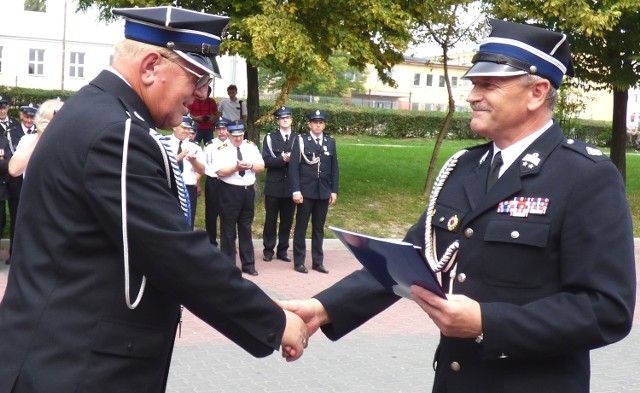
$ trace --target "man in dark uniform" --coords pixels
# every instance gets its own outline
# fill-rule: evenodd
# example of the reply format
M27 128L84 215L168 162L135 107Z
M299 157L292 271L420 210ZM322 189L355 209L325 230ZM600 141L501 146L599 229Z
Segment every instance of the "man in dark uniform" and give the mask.
M436 182L426 211L404 239L423 248L432 268L441 272L447 300L417 286L412 286L412 296L443 333L434 359L435 371L434 392L526 393L531 392L589 393L590 389L590 350L621 340L632 329L636 284L633 231L623 180L613 163L598 149L578 140L566 139L552 116L563 74L573 75L573 67L566 35L527 25L491 20L492 33L481 45L466 76L474 86L467 99L473 111L471 130L493 141L458 153L445 164ZM395 302L398 297L383 288L366 270L360 270L308 301L291 302L287 307L296 308L312 332L320 327L333 340L340 338Z
M219 193L221 227L220 246L221 252L229 256L235 264L236 252L236 239L237 237L242 272L256 277L258 273L255 268L255 258L252 237L252 228L255 212L255 191L254 187L256 176L264 170L264 162L257 147L253 142L244 139L244 123L240 120L229 123L227 127L230 134L229 139L230 143L220 150L214 159L213 167L219 177Z
M8 161L8 157L10 157L11 151L11 146L6 138L8 128L19 126L19 121L13 117L9 115L9 108L10 98L7 96L0 96L0 134L4 137L6 141L2 143L3 147L4 159ZM0 175L2 177L2 181L0 185L0 195L2 195L2 199L0 202L0 229L2 230L0 233L0 239L4 233L4 230L6 226L6 209L5 202L7 198L7 185L8 175ZM9 258L4 262L9 265Z
M218 176L213 167L214 162L217 152L227 146L228 142L228 133L227 126L231 121L222 117L218 117L214 124L217 137L213 139L206 144L204 149L205 159L205 225L211 244L218 247L217 237L218 219L221 208L219 200L219 181Z
M36 127L34 123L35 115L38 107L32 103L20 106L20 122L9 127L6 134L12 154L16 151L18 145L21 139L24 135L31 134L36 132ZM7 185L9 214L10 216L10 237L9 258L11 258L13 247L15 231L17 220L17 213L20 200L23 179L23 175L15 176L8 175Z
M6 136L7 131L10 127L19 125L19 121L13 117L9 115L9 110L10 98L7 96L0 96L0 133Z
M287 360L296 360L306 344L304 324L297 316L283 312L269 297L231 265L227 257L211 246L204 231L192 231L188 223L189 211L184 185L176 162L164 136L155 131L179 125L189 103L204 96L214 70L212 61L229 18L171 7L113 9L114 14L125 16L125 40L117 44L114 64L68 100L48 126L30 160L19 212L12 264L0 314L0 392L161 392L165 389L181 304L255 357L268 356L282 344Z
M9 177L8 170L9 162L12 157L12 153L9 142L5 136L0 132L0 207L3 211L0 211L0 239L4 233L6 224L5 201L8 195L7 190L7 181ZM10 264L10 260L6 259L5 264Z
M291 262L288 252L290 235L295 211L295 205L292 199L291 185L288 176L288 166L291 156L292 146L298 134L292 131L292 109L285 107L280 107L274 114L279 128L273 132L266 135L263 142L262 153L266 168L266 178L264 191L265 195L265 221L263 231L263 261L271 261L274 255L274 249L277 258L286 262ZM280 224L278 227L278 215L280 219Z
M322 273L329 273L323 263L323 252L324 226L329 206L333 206L337 200L339 176L338 160L335 139L325 133L327 114L317 110L307 115L309 129L309 133L297 137L292 149L289 170L293 200L297 205L296 221L294 233L294 268L297 272L304 273L309 272L304 265L306 254L306 233L310 217L312 222L312 269Z

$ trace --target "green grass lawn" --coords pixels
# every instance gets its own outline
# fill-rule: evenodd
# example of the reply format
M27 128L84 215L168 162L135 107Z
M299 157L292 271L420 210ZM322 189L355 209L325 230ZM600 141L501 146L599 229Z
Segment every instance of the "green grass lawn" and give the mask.
M428 199L423 195L428 167L431 156L434 141L429 139L405 139L401 140L376 137L357 136L336 136L337 141L340 169L340 190L336 206L330 208L327 218L327 225L332 225L381 237L402 238L407 229L417 220L425 208ZM640 215L640 154L629 152L627 156L627 192L634 219L634 233L636 237L640 236L640 227L637 219ZM475 141L445 141L440 151L437 170L452 154L461 149L479 143ZM259 184L256 199L256 213L253 229L255 238L261 238L264 219L264 209L263 198ZM204 198L199 198L196 226L204 229ZM326 237L334 237L327 230Z

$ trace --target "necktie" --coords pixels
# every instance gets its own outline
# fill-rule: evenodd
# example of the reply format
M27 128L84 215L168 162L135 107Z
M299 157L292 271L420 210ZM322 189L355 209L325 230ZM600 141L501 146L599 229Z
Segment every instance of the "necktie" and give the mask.
M319 145L321 145L319 136L317 139L316 137L316 143Z
M183 160L178 160L178 165L181 172L181 174L184 170L184 167ZM182 151L182 141L183 143L182 139L179 143L177 151L177 155L180 155Z
M238 145L237 150L237 159L241 161L242 161L242 154L240 150L240 148ZM245 175L245 170L241 170L238 172L241 177Z
M493 186L498 179L501 166L502 166L503 162L501 155L501 152L498 152L493 158L489 172L487 180L487 191Z

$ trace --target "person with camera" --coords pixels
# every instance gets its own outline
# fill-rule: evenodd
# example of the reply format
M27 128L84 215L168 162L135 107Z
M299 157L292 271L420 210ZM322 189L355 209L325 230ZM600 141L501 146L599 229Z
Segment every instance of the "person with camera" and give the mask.
M209 85L206 99L195 99L193 103L187 106L190 112L191 117L197 124L195 137L193 141L199 145L202 140L204 146L213 139L213 123L215 119L219 114L217 103L213 97L211 97L212 91L211 85L210 87Z

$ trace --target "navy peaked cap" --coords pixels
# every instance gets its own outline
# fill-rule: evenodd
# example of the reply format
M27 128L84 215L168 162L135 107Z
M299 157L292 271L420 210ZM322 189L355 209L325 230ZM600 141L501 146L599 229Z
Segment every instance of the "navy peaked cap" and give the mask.
M28 115L35 115L36 112L38 108L38 106L33 104L34 103L28 103L30 104L25 104L20 107L20 111Z
M326 122L327 117L328 117L326 113L319 111L321 110L317 110L315 111L310 113L306 116L308 120L325 120Z
M574 76L574 68L567 38L564 34L533 26L494 19L490 19L491 33L481 44L478 52L472 59L473 65L462 78L467 79L477 76L512 76L530 74L534 74L549 80L554 87L559 88L565 75Z
M227 127L227 125L231 123L231 120L228 119L223 117L219 117L219 118L215 120L214 124L215 128Z
M244 134L244 122L241 120L231 121L227 126L227 129L231 135L240 135Z
M113 14L125 17L125 38L170 49L176 52L179 56L205 72L220 78L219 68L214 58L219 52L219 47L225 30L231 18L169 6L161 6L159 7L135 8L117 8L112 10Z
M274 112L274 116L277 118L292 116L292 109L284 106L281 107Z
M0 105L8 105L10 100L8 96L0 96Z
M189 115L185 115L182 117L182 121L180 125L180 126L188 128L193 128L193 120Z

